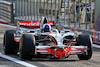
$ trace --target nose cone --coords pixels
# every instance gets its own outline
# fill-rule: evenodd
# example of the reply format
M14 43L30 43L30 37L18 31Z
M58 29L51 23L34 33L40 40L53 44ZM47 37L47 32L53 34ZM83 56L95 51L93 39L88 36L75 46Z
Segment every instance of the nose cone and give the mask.
M61 50L64 50L64 47L63 46L59 46L57 47Z
M65 57L65 51L62 47L58 47L58 49L54 52L55 54L54 53L55 57Z

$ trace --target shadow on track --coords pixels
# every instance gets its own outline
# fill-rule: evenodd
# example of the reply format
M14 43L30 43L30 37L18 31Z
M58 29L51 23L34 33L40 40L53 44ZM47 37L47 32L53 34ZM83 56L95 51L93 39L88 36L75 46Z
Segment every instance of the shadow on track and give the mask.
M31 59L33 60L23 60L26 61L31 61L35 62L33 61L40 62L75 62L80 60L76 57L77 58L73 57L75 58L56 58L44 57L37 57L39 58L36 57L34 58Z

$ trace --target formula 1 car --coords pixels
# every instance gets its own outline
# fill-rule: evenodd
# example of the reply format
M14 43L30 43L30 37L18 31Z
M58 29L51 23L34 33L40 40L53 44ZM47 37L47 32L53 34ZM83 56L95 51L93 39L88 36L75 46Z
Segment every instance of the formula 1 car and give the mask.
M92 56L92 40L90 36L86 34L81 34L76 37L75 33L72 33L74 32L68 30L64 30L58 31L57 29L53 29L49 32L48 33L40 32L42 31L38 28L34 29L21 30L20 31L19 26L17 26L17 30L7 30L4 35L4 40L3 45L5 54L15 54L19 53L20 58L23 59L31 59L35 56L42 55L50 56L54 56L54 58L66 58L71 55L78 55L78 58L81 60L89 60ZM28 25L32 26L32 22L31 21L29 25L29 21L19 21L18 25L23 25L28 26ZM53 22L48 22L51 23Z

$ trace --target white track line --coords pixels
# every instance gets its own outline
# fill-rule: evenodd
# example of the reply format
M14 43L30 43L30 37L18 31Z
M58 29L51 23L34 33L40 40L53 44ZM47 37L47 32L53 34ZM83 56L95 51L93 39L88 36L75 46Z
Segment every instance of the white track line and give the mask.
M96 48L100 48L100 46L99 45L93 44L92 46Z
M27 67L38 67L36 66L25 62L12 57L5 55L1 53L0 52L0 57L1 57L14 62Z

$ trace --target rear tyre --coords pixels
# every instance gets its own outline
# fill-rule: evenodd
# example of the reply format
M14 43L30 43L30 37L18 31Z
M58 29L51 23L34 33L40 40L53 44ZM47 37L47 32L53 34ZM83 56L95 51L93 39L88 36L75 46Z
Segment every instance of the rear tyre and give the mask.
M19 52L20 54L19 55L21 59L32 59L33 56L35 52L35 37L33 35L27 34L23 34L22 38L21 36L20 45Z
M87 55L86 53L78 55L78 58L81 60L89 60L92 56L92 40L90 36L85 34L83 35L79 35L78 39L77 40L78 45L88 46L87 47Z
M14 51L16 49L13 47L17 47L16 46L13 35L15 32L15 30L7 30L4 35L3 46L5 55L6 54L14 54L18 53Z

